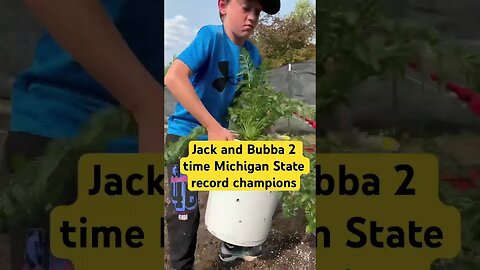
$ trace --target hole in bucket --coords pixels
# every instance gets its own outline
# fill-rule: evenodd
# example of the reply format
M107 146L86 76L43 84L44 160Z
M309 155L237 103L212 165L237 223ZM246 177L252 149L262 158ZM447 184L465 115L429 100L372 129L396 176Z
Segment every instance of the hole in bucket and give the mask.
M239 198L237 198L236 201L239 202Z
M240 221L239 219L239 223L242 223L241 219Z

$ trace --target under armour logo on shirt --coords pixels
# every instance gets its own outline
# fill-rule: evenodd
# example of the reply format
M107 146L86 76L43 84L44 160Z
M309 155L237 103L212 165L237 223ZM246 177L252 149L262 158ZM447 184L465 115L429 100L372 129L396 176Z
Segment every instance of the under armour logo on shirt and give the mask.
M222 61L218 63L218 67L222 76L223 77L218 78L213 81L212 86L214 88L219 92L223 92L224 91L227 84L228 82L234 85L238 84L236 80L230 80L235 78L229 76L229 61Z
M218 91L221 92L223 92L229 79L229 62L227 61L223 61L218 63L218 67L223 77L216 79L213 81L212 86L214 88Z

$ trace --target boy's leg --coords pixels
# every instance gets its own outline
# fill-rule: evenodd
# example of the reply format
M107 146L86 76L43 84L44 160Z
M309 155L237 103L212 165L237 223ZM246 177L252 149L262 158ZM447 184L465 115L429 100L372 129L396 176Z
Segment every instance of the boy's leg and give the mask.
M168 166L166 176L168 179L169 203L167 204L165 216L169 241L168 251L170 256L171 267L176 270L193 269L195 257L195 252L197 241L197 233L199 225L200 215L198 204L198 192L188 191L187 175L180 175L179 161L173 165ZM178 141L179 137L170 135L167 135L166 142L167 148L169 143Z
M45 269L49 269L50 260L49 243L49 215L45 215L42 219L33 224L29 224L29 226L20 226L14 229L10 234L11 264L12 270L16 270L25 269L26 264L33 269L37 264ZM28 159L41 156L44 152L46 146L51 139L44 137L22 132L9 132L6 139L5 146L5 157L8 169L13 173L12 158L18 155ZM66 205L74 202L76 198L76 185L67 186L64 193L64 197L62 200ZM51 269L55 269L54 265ZM28 241L28 247L26 244Z

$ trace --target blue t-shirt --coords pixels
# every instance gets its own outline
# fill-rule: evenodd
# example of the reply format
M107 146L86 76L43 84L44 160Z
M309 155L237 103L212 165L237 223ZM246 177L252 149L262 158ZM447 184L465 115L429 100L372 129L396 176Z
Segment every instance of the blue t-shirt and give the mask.
M209 25L201 28L193 42L176 58L187 65L191 70L193 75L190 80L198 96L206 108L211 114L223 127L228 128L229 123L227 119L228 109L234 98L237 86L240 79L239 73L241 69L240 64L240 57L241 47L232 42L224 30L223 24L214 26ZM168 134L180 136L188 136L192 130L201 124L178 102L174 112L168 119ZM245 41L244 46L252 58L254 65L258 67L261 63L261 57L259 51L250 41Z
M90 76L49 34L45 33L38 43L32 65L19 76L15 82L12 97L12 111L10 131L21 131L56 139L70 138L78 135L79 131L90 119L93 113L118 105L118 101L105 89ZM164 43L163 26L163 1L157 0L103 0L102 3L110 17L130 48L156 80L163 84L163 47ZM117 143L120 150L128 152L135 151L138 143L136 138L125 138Z

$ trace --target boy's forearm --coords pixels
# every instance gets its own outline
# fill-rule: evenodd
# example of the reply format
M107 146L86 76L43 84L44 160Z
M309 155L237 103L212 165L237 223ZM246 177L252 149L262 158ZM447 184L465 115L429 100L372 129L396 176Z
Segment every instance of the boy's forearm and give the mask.
M163 88L144 67L129 48L111 21L99 0L24 0L29 8L61 46L73 56L85 70L101 84L127 109L133 113L140 126L146 127L158 125L161 129L154 131L158 137L158 142L162 142L163 130ZM159 145L146 148L160 148ZM140 148L145 150L140 141Z
M165 83L168 89L172 94L192 116L200 122L200 124L208 130L211 129L221 128L221 126L215 118L210 114L201 101L198 97L192 85L186 76L184 77L181 76L175 77L168 74L165 78Z

